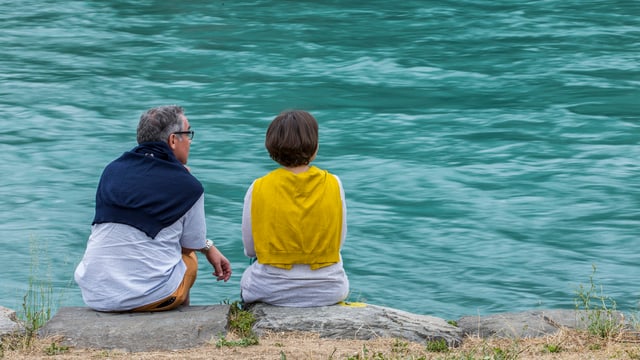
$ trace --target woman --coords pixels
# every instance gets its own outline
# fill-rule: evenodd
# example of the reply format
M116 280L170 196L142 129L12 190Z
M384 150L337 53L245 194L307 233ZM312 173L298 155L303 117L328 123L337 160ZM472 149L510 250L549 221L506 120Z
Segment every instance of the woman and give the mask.
M346 207L343 187L338 177L309 164L315 159L318 149L318 123L312 115L304 111L287 111L278 115L272 122L267 130L265 144L271 158L278 163L281 167L254 181L246 193L243 211L242 232L245 255L256 259L244 272L241 281L241 297L245 303L262 302L279 306L305 307L333 305L348 297L349 285L340 253L346 234Z

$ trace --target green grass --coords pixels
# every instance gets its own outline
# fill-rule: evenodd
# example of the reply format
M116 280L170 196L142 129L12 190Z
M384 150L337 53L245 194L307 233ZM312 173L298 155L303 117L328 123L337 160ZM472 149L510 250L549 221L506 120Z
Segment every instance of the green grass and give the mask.
M227 347L246 347L259 344L259 341L257 337L252 337L242 338L238 340L228 340L225 336L221 336L216 342L216 348Z
M52 317L53 293L53 288L51 278L41 276L40 263L42 258L46 259L42 253L43 249L38 241L33 236L30 240L30 254L31 258L27 292L24 295L22 300L21 309L17 314L19 320L24 329L24 346L29 347L36 336L38 331ZM48 266L48 261L42 262Z
M45 354L50 356L63 354L69 351L69 347L68 346L58 345L57 343L53 342L44 350Z
M426 346L426 350L430 352L445 352L449 351L449 349L448 345L444 339L440 339L438 340L432 340L427 342Z
M544 351L551 353L559 353L561 350L561 346L558 344L545 344L543 347Z
M598 336L604 339L610 339L621 334L624 330L625 325L623 321L616 310L616 302L611 297L604 295L603 287L595 284L594 278L596 271L596 266L592 264L592 272L589 278L589 284L586 286L580 284L576 292L576 297L573 299L581 321L586 324L587 331L591 334Z
M239 301L236 301L229 304L230 308L228 318L228 331L237 336L240 340L228 340L225 336L221 336L216 343L216 347L231 346L231 347L236 346L245 347L259 344L258 336L253 332L253 326L256 320L253 314L249 311L242 309L241 305Z
M20 325L20 330L14 333L3 337L0 343L0 359L4 356L5 351L20 350L27 350L31 349L36 339L39 331L51 318L54 311L54 294L52 281L49 275L42 275L51 273L48 258L45 252L47 246L32 236L29 241L30 253L30 269L27 285L27 289L22 298L20 309L16 312L18 324ZM44 353L48 355L56 355L68 351L68 347L59 345L54 342L48 348L44 349ZM41 270L41 266L47 267Z

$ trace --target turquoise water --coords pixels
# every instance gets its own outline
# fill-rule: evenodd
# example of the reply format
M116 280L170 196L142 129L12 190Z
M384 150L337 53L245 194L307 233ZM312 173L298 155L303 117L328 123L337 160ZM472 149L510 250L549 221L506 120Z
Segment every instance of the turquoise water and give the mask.
M0 112L3 126L0 132L0 243L0 305L19 309L30 275L53 282L57 306L83 305L72 272L82 255L93 215L95 189L103 166L135 144L135 127L142 111L160 104L182 104L196 132L190 158L191 171L205 184L208 233L232 262L235 274L227 284L215 283L204 263L191 297L194 304L213 304L238 299L240 274L248 264L242 253L240 229L243 194L251 181L274 167L262 144L268 122L284 108L302 108L316 115L321 127L320 151L315 164L341 176L347 195L349 232L343 253L354 300L447 318L539 308L574 308L575 289L588 282L595 264L595 280L623 311L636 311L640 297L640 187L638 183L640 172L640 10L635 1L579 1L553 0L529 2L476 0L432 2L424 1L274 2L193 1L183 5L157 1L0 1Z

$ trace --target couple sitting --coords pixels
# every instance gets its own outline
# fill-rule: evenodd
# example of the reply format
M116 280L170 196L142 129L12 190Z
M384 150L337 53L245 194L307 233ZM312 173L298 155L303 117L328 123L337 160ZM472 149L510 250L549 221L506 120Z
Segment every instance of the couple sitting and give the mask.
M97 189L95 215L85 253L75 272L75 279L81 290L84 302L97 311L165 311L189 304L189 292L196 279L198 268L197 252L201 252L214 269L213 275L219 280L228 281L232 275L231 263L206 236L203 187L186 165L194 132L191 128L182 108L178 106L164 106L150 109L141 116L137 129L137 146L109 164L103 172ZM311 165L318 151L318 124L312 115L303 111L286 111L277 116L267 129L265 145L272 159L283 166L252 182L245 196L242 221L242 236L245 255L256 260L244 271L241 281L241 298L245 303L262 302L280 306L305 307L331 305L343 300L348 296L349 285L340 254L346 231L346 208L343 187L338 177Z

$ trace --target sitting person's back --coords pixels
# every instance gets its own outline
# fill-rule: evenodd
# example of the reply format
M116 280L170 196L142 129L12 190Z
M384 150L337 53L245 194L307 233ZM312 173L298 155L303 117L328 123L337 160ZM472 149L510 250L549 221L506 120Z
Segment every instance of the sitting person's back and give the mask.
M196 250L202 252L215 270L214 274L218 280L228 281L231 275L231 264L206 236L207 231L204 208L204 187L190 172L187 164L193 132L181 106L161 106L147 111L140 117L137 132L138 145L107 165L101 176L96 193L95 215L84 256L76 268L74 276L86 305L97 311L160 311L171 310L190 303L189 295L197 277L198 265Z
M338 177L309 164L314 160L318 150L318 125L312 115L303 111L282 112L276 117L267 130L265 145L272 159L283 166L252 182L244 201L242 232L245 255L257 259L244 271L241 282L242 300L246 303L261 302L281 306L304 307L331 305L340 302L348 296L349 282L343 267L340 251L346 235L346 208L343 187Z

